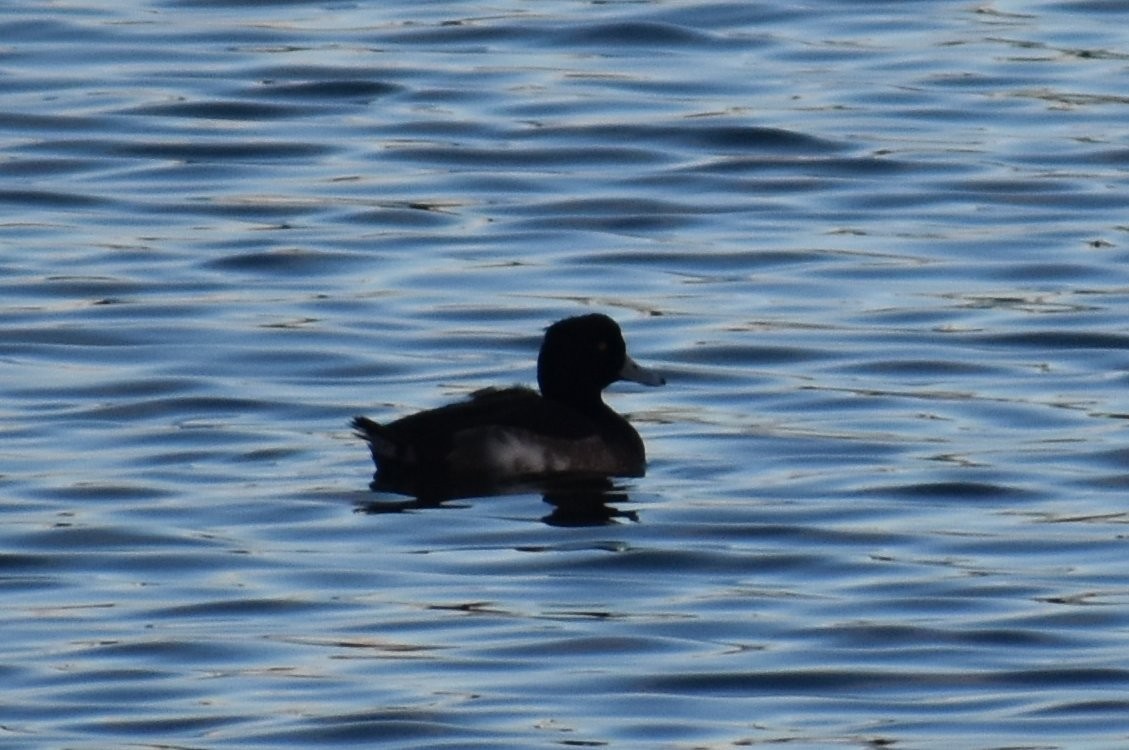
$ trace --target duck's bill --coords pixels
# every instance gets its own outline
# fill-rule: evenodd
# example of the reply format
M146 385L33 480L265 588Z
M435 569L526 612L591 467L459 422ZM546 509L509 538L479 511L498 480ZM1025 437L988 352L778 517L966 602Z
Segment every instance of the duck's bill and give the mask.
M653 370L649 370L639 365L629 357L626 357L622 368L619 374L620 379L637 383L648 386L660 386L665 384L665 378Z

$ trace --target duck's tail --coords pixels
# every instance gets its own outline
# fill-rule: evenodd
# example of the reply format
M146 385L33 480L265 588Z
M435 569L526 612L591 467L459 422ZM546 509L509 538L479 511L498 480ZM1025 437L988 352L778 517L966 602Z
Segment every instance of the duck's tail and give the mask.
M394 434L386 427L366 417L358 416L350 422L357 436L365 440L368 444L374 460L378 467L383 463L398 463L404 459L402 447Z

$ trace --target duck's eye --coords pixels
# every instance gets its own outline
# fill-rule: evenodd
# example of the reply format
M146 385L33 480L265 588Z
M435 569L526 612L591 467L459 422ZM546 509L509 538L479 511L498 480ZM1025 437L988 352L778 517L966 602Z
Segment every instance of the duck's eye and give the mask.
M606 340L601 340L597 342L597 350L602 353L606 352L608 349L608 344Z

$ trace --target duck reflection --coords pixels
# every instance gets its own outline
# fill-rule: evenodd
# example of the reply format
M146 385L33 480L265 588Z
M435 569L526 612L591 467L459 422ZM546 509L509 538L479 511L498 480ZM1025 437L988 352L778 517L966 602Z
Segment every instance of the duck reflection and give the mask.
M397 500L376 500L358 503L357 512L373 515L400 513L429 509L452 508L466 508L469 504L459 501L480 497L539 492L544 502L551 506L552 511L540 519L548 525L562 527L598 526L616 523L622 520L639 522L638 514L632 510L623 510L615 506L631 502L625 488L615 485L609 478L596 478L555 482L549 485L497 488L493 491L460 491L455 487L448 493ZM374 481L373 490L384 490Z
M610 479L602 478L580 483L576 483L545 490L542 494L543 501L552 506L553 511L541 519L548 525L565 527L607 525L621 519L638 522L636 511L622 510L614 506L630 502L625 488L617 487Z

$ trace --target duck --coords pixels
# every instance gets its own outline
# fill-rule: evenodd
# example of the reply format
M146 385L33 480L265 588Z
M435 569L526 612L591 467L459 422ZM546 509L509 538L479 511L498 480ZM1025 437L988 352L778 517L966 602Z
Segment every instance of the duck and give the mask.
M603 402L602 391L621 379L649 386L665 385L665 377L638 364L630 357L619 325L607 315L595 313L561 319L546 328L537 359L537 390L522 386L480 389L466 399L382 424L360 415L351 420L356 435L367 442L376 468L370 488L433 500L499 493L508 487L558 481L644 476L647 456L642 438L627 420Z

